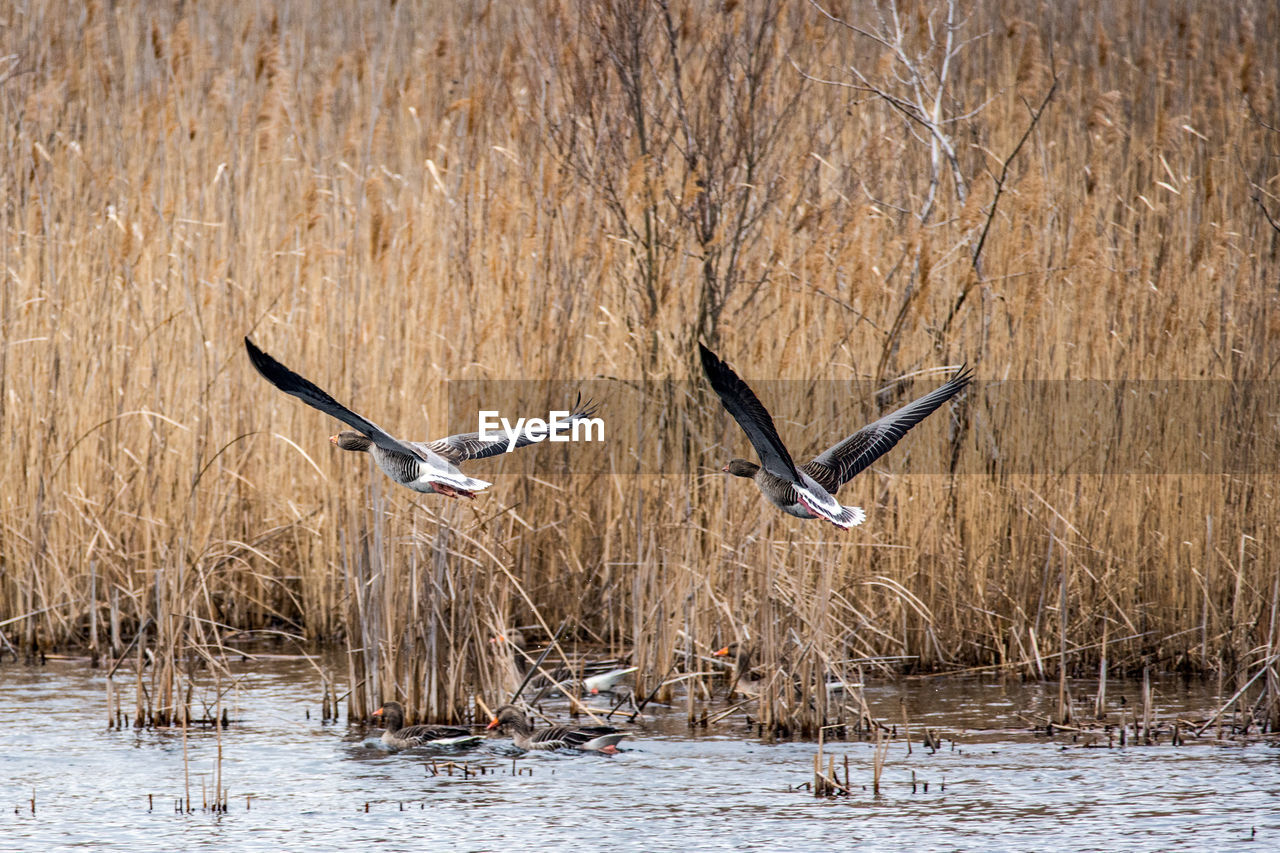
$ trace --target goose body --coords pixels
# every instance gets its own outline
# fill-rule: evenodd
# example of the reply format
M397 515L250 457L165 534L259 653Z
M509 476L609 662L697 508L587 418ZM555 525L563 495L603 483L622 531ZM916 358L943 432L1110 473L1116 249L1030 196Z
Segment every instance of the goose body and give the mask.
M404 749L426 745L457 748L474 745L484 739L462 727L418 725L403 727L404 715L403 707L397 702L388 702L374 712L373 716L382 718L385 729L381 741L391 749Z
M963 366L948 382L933 391L861 428L803 465L797 466L777 432L770 414L745 382L724 362L700 343L700 357L704 371L722 403L746 434L761 463L733 458L722 470L735 476L751 478L767 499L784 512L803 519L823 518L846 530L865 521L865 512L861 507L843 506L834 497L841 486L895 446L906 432L962 390L971 380L972 372Z
M259 348L246 335L244 342L250 360L259 373L276 387L353 428L330 437L331 443L343 450L369 452L380 470L396 483L421 493L434 493L456 498L474 499L475 493L489 487L491 483L464 475L456 466L463 461L488 457L541 440L525 429L513 441L504 436L496 438L481 437L478 433L459 434L429 442L412 442L396 439L380 427L339 403L325 391L287 367ZM589 404L576 407L569 417L569 422L591 417L595 411Z
M365 449L372 457L380 470L395 482L419 493L436 493L454 497L474 498L474 493L488 488L491 483L464 475L455 465L429 451L424 451L419 443L410 444L418 453L414 456L384 448L371 442ZM362 448L349 445L361 443L358 434L344 432L330 438L330 442L341 449L358 451Z
M583 678L584 691L590 694L596 694L604 692L613 692L623 678L629 674L637 671L638 667L633 666L615 669L600 674Z
M514 744L522 750L546 750L564 748L613 754L617 752L617 743L627 735L610 726L553 726L542 729L536 729L522 710L513 705L508 704L495 708L494 717L486 728L511 734Z

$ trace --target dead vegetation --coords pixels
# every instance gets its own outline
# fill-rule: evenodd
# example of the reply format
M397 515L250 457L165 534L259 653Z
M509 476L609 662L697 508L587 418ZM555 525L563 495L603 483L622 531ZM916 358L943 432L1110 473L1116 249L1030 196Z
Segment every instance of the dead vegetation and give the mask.
M150 693L167 719L176 713L192 653L237 630L348 644L350 704L358 717L392 697L437 720L462 718L477 692L496 702L516 678L491 638L510 624L573 625L576 637L631 656L641 697L730 641L755 647L762 716L775 730L812 732L843 713L821 685L880 667L1006 667L1036 677L1174 666L1275 687L1275 474L1257 467L1223 473L1109 473L1105 455L1085 473L1046 442L1036 471L1005 469L981 436L1051 437L1047 411L958 408L898 450L916 474L888 465L855 481L845 499L868 507L869 523L848 534L767 511L756 492L715 475L736 435L695 382L624 414L654 426L646 441L680 474L662 476L626 468L551 479L507 474L502 459L475 474L498 484L482 501L459 507L384 488L375 473L324 443L332 425L254 376L239 343L245 333L400 434L434 435L475 426L443 422L450 379L618 377L652 382L697 377L693 343L704 337L749 378L875 381L881 406L912 393L892 380L967 360L987 382L1082 379L1273 380L1280 317L1276 302L1276 101L1280 12L1272 3L1184 4L1168 14L1128 1L1087 9L984 3L965 19L943 4L585 2L419 4L148 4L123 2L15 6L0 30L0 433L0 633L14 654L78 643L120 655L137 632L159 663ZM861 397L814 412L800 403L786 429L795 447L825 447L829 429L870 414ZM1183 412L1136 426L1165 448ZM688 678L695 702L714 688Z

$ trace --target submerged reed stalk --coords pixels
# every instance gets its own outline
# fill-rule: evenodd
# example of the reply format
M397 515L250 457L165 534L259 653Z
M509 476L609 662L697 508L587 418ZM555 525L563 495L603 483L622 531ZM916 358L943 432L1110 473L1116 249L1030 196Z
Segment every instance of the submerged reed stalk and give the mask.
M889 747L889 740L886 736L882 727L876 726L876 742L873 757L873 792L875 796L880 796L880 782Z

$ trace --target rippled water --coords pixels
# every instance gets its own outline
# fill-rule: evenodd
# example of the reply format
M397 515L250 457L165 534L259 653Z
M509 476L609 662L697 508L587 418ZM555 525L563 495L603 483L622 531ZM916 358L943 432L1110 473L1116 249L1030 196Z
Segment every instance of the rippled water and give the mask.
M948 741L937 754L893 743L878 798L870 792L872 746L862 743L828 743L827 752L849 762L855 794L847 798L819 800L797 788L812 779L812 743L765 744L738 736L733 725L691 736L678 712L639 731L620 756L531 754L515 761L509 740L495 740L452 758L485 775L431 775L447 757L423 752L387 754L370 734L318 722L320 687L314 670L300 660L254 664L230 702L233 724L222 735L224 785L231 790L227 814L174 811L185 791L181 733L107 729L104 675L79 662L51 662L42 668L0 665L0 847L6 850L104 849L331 850L611 850L1219 850L1252 840L1254 849L1276 849L1280 841L1280 750L1264 745L1196 745L1089 749L1031 738L1019 714L1054 707L1056 686L941 679L872 686L865 693L875 713L899 720L904 699L913 724L944 729ZM192 731L188 744L193 802L201 804L201 781L210 786L217 746L213 732ZM1212 707L1207 689L1161 685L1161 709ZM1116 685L1111 695L1136 694L1136 687Z

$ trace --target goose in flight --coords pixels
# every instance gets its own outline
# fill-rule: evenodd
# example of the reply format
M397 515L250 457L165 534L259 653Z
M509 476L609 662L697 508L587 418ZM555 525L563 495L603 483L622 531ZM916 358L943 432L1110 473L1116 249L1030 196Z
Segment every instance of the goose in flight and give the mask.
M972 379L972 371L963 365L948 382L935 390L863 427L803 465L797 466L779 436L768 412L745 382L724 362L703 345L699 344L703 369L722 403L746 434L762 464L738 458L733 459L721 469L736 476L752 478L766 498L788 514L805 519L822 517L845 530L865 520L863 508L840 505L834 496L840 487L897 444L906 432L963 389Z
M545 436L524 428L513 440L502 434L492 437L474 433L457 434L429 442L410 442L395 438L375 424L345 407L316 385L288 368L260 349L246 336L244 340L249 358L260 374L280 390L293 396L352 427L354 431L342 431L330 438L331 443L343 450L369 452L382 471L395 482L417 492L434 493L456 498L474 499L475 493L489 487L491 483L464 475L456 466L464 461L489 457L542 440ZM576 405L567 421L590 418L595 412L589 402L585 405Z

